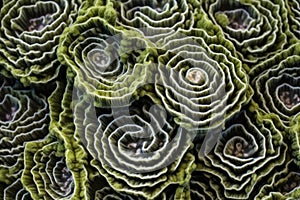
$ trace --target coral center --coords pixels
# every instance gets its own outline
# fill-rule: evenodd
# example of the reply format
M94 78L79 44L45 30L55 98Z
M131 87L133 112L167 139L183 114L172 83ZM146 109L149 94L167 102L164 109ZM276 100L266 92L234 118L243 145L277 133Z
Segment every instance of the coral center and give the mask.
M33 18L29 19L28 31L32 31L36 30L40 31L45 27L53 22L53 19L51 14L46 14L45 16L41 16L36 18Z
M55 188L57 191L61 191L63 196L66 196L72 193L73 187L73 181L74 183L73 177L71 172L67 167L65 161L62 160L57 163L57 165L53 168L56 182L52 185L54 190Z
M98 65L103 66L108 64L108 58L107 60L108 55L106 53L102 53L98 52L94 54L93 58L93 62Z
M291 109L295 106L299 104L300 102L300 88L293 88L292 86L285 84L284 85L280 87L278 91L278 95L280 100L285 106L286 108Z
M5 96L4 100L1 102L0 103L0 120L3 121L11 121L14 117L16 113L19 108L18 102L13 97L9 96Z
M152 6L150 6L158 12L162 12L164 9L164 8L168 2L168 0L156 0L152 1Z
M216 19L221 25L222 26L227 26L233 29L238 30L243 30L247 29L249 25L253 20L252 16L251 18L248 12L243 9L235 9L235 10L220 12L216 14Z
M230 145L227 146L226 150L225 150L227 154L240 158L247 158L252 155L252 150L251 152L252 147L248 142L243 139L239 138L234 139L236 140L231 141Z
M289 176L289 177L286 182L281 186L283 187L280 187L281 192L284 194L288 193L300 185L300 175L298 174L291 173Z
M190 83L198 85L203 84L205 80L206 79L205 74L202 70L196 68L192 68L188 70L186 74L186 78Z

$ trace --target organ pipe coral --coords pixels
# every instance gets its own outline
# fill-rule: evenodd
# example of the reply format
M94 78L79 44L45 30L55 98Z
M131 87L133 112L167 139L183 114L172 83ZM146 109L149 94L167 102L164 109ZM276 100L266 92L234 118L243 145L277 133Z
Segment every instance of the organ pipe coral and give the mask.
M0 199L85 199L177 200L250 199L300 199L300 142L299 126L300 84L299 80L300 48L300 3L296 0L139 0L55 0L51 1L31 0L0 0Z

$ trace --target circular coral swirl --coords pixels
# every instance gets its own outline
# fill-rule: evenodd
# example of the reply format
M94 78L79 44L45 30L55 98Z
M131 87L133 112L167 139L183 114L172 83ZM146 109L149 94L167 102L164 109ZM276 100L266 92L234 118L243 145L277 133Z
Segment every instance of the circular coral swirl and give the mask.
M73 176L71 172L66 164L66 159L64 156L64 149L63 142L59 140L52 136L50 136L46 139L41 141L31 142L26 145L25 154L25 167L24 171L22 175L22 182L24 186L30 193L33 199L70 199L73 194L75 185L73 180Z
M94 199L97 200L105 200L110 199L117 200L121 200L125 199L130 200L141 200L144 198L133 197L135 196L128 196L130 195L115 192L112 188L108 187L105 187L101 189L96 191Z
M290 26L291 31L292 31L297 38L300 39L300 2L296 0L285 0L285 1L288 11L289 14L288 15Z
M286 199L290 200L297 199L299 198L300 186L300 179L299 166L297 166L296 166L292 161L288 162L283 170L272 177L272 184L261 187L259 194L254 198L258 200L267 199L269 200L274 199Z
M221 0L216 0L214 3L207 5L207 11L214 22L220 26L226 38L233 42L238 54L243 61L250 64L254 64L271 56L284 49L284 45L287 44L287 36L285 32L289 29L285 26L288 24L287 19L287 13L283 1L279 0L273 1L266 0L244 1L231 0L227 1Z
M23 90L15 89L13 85L9 85L10 81L6 80L1 75L0 82L0 147L1 145L0 154L0 172L1 182L0 195L3 194L2 188L4 189L17 180L20 176L22 172L24 159L23 154L24 149L27 142L40 139L46 136L48 132L49 115L48 112L48 106L45 99L37 96L33 90Z
M290 119L296 115L300 112L300 72L299 68L300 62L300 57L298 51L299 45L294 45L289 49L280 53L273 59L267 60L259 65L250 72L250 76L256 76L253 81L253 86L256 91L255 95L255 99L267 113L276 113L286 124L290 124Z
M188 29L193 26L194 23L193 8L189 1L183 0L156 0L152 1L126 0L116 1L114 0L113 3L118 15L117 20L117 24L118 24L129 29L133 29L138 30L143 33L145 37L150 38L155 38L159 39L166 35L171 33L180 28L184 29Z
M217 191L214 190L214 186L212 185L211 178L210 176L202 172L195 172L194 174L193 172L190 182L190 192L191 200L197 199L198 200L212 200L217 199Z
M162 51L158 59L158 68L155 79L155 90L161 99L167 111L175 116L176 123L189 129L208 130L215 128L221 125L231 116L238 111L243 104L248 101L250 96L252 95L252 91L248 84L248 80L240 61L232 56L230 52L227 48L227 44L222 42L222 38L208 36L205 32L199 29L192 32L184 32L166 38L167 44L162 47L165 51ZM190 35L198 35L196 38ZM214 45L219 43L223 45Z
M129 195L125 193L121 193L117 192L110 187L106 186L108 187L103 187L103 188L96 191L94 199L97 200L122 200L126 199L127 200L146 200L146 198L138 196L130 195ZM176 189L171 191L172 195L170 196L168 196L164 193L154 199L157 200L170 200L175 199L174 197L174 193L176 190ZM179 197L178 199L180 199Z
M129 194L123 192L119 192L115 191L112 187L110 187L104 177L99 174L95 176L91 179L90 185L93 187L90 187L89 193L91 197L90 196L91 199L100 200L112 200L110 199L119 200L125 200L123 199L130 200L144 200L148 199L141 196ZM174 195L177 188L177 186L173 185L171 185L165 189L162 193L152 200L169 200L174 199Z
M253 199L262 185L271 184L271 177L283 169L286 161L290 160L287 154L287 145L284 139L285 130L279 119L273 115L268 116L257 113L252 113L249 111L241 111L227 122L225 128L220 135L219 140L214 148L214 150L202 158L199 156L198 166L196 170L192 175L192 187L193 195L199 198L212 199ZM251 110L257 109L255 106ZM195 190L200 192L195 192Z
M299 114L291 121L290 126L289 138L292 144L291 146L292 152L294 158L294 162L300 167L300 116Z
M32 199L29 192L25 190L23 186L20 178L18 178L18 179L7 187L5 189L3 193L4 194L0 194L0 198L3 199L10 199L27 200L32 200Z
M107 180L108 183L117 191L152 199L156 197L166 188L170 185L176 185L185 183L194 167L193 163L194 159L193 155L187 152L192 142L192 137L182 128L176 125L158 101L146 96L134 101L129 107L125 107L106 109L95 108L92 101L88 102L82 95L77 95L82 98L75 106L75 126L87 151L92 155L94 159L92 163Z
M132 200L144 200L144 198L131 195L124 193L117 192L113 189L111 188L107 182L104 177L99 174L95 176L94 176L91 181L90 184L92 187L91 186L89 191L90 197L90 199L99 200L110 200L108 199L119 200L125 199Z
M4 4L0 14L1 23L0 38L0 57L3 57L0 62L0 66L11 72L14 77L21 80L25 85L45 83L57 77L60 66L60 63L57 61L56 52L60 36L66 27L73 23L73 22L77 16L79 8L82 4L82 0L57 0L53 1L27 0L13 0L11 1L6 1Z
M110 106L113 101L118 101L123 98L126 103L135 94L138 87L145 82L147 69L148 64L143 61L143 59L139 60L141 53L146 46L144 40L137 37L135 32L131 36L129 32L123 32L116 29L100 16L105 17L107 15L102 16L106 7L95 7L90 9L85 16L78 18L78 20L71 28L67 29L62 38L58 56L61 61L70 67L75 74L77 82L75 86L85 90L90 95L95 96L97 106Z

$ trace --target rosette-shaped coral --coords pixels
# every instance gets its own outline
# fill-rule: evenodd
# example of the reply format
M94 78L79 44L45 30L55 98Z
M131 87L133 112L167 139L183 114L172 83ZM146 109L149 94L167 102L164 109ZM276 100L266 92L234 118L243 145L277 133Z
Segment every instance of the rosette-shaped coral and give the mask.
M3 195L3 190L9 190L5 187L11 187L9 185L16 181L20 176L22 172L24 159L23 154L24 149L27 142L40 139L46 136L48 132L49 115L48 114L48 106L45 99L36 95L33 90L23 90L15 89L13 85L9 85L10 81L5 79L1 75L0 82L0 148L0 174L1 180L0 195Z
M74 190L74 183L73 176L66 163L65 153L64 146L63 142L54 137L50 135L47 139L41 141L31 142L26 145L25 154L25 168L22 175L22 182L33 198L34 199L69 199L72 197Z
M198 29L191 32L184 32L181 34L176 34L166 38L167 43L161 48L163 49L158 58L158 71L155 75L155 91L161 99L166 110L170 113L175 116L175 122L189 129L206 130L213 129L220 126L235 113L239 111L242 105L248 101L252 94L252 90L248 84L248 79L242 68L241 62L232 55L229 50L231 47L220 38L215 36L211 37L206 34L203 30ZM197 38L192 36L197 34Z
M157 197L164 189L171 185L178 185L186 183L190 177L191 172L194 168L194 156L187 152L192 142L191 134L184 129L175 124L172 117L166 112L157 98L145 96L135 101L128 107L113 108L107 109L94 107L93 99L87 99L84 94L76 93L77 97L74 113L76 131L87 150L93 157L92 165L97 168L101 175L104 176L111 187L118 192L125 193L150 199Z
M219 25L226 38L233 42L238 54L243 61L250 64L254 64L269 57L274 54L283 50L288 41L288 37L286 34L288 31L287 11L282 0L271 1L269 0L257 0L251 1L245 0L241 1L235 0L217 0L212 3L208 3L204 1L206 3L205 7L210 17L214 23Z
M2 199L10 199L27 200L32 200L32 199L29 192L25 190L21 181L21 178L18 178L17 180L5 188L3 194L1 192L0 197Z
M106 186L108 187L103 187L103 188L96 191L94 200L107 200L111 199L118 200L125 200L123 199L130 200L146 200L145 198L137 196L131 195L129 195L125 193L121 193L117 192L110 187ZM174 191L176 191L177 190L172 190L172 194L171 197L167 196L165 193L154 199L161 200L175 200L174 195ZM187 198L175 198L178 199L183 200Z
M125 32L118 30L108 23L105 19L110 19L110 12L106 13L106 7L92 7L87 14L79 18L71 28L67 29L61 39L61 45L58 56L61 62L69 66L76 75L77 83L75 86L85 90L90 95L95 96L97 105L100 106L110 106L114 100L127 99L123 101L129 102L129 99L135 94L138 87L145 82L147 75L147 65L150 65L142 60L142 50L147 47L146 42L141 38L137 37L135 33Z
M289 19L290 27L291 30L298 39L300 39L300 2L296 0L285 0L285 1L288 11L289 14L288 15Z
M299 166L300 169L300 115L298 114L292 121L290 125L289 138L292 144L291 147L292 153L294 158L294 162Z
M24 85L45 83L57 77L60 68L60 64L57 59L56 52L60 36L65 28L72 24L78 14L79 9L82 3L82 0L57 0L53 1L27 0L14 0L10 1L5 1L0 14L0 23L1 27L0 32L0 57L3 57L0 61L0 66L4 67L7 71L11 72L14 77L21 80Z
M194 23L194 13L193 6L190 1L182 0L156 0L150 1L128 0L123 0L119 1L113 0L113 5L117 12L117 24L129 29L134 29L140 31L144 36L148 38L159 39L181 28L184 29L188 29L192 27Z
M217 191L214 190L214 186L211 183L210 179L211 177L206 174L202 173L199 173L195 172L194 174L193 172L190 182L190 192L191 200L197 199L198 200L212 200L216 199L217 195Z
M283 170L287 162L290 161L287 150L287 143L284 137L286 133L284 127L276 115L264 115L257 111L253 112L246 110L237 114L227 122L225 128L221 133L218 141L212 152L203 157L199 157L197 169L192 175L191 184L191 189L196 199L200 198L205 199L254 199L262 185L271 184L273 175ZM258 106L251 106L249 110L256 110Z
M299 49L300 51L299 45L295 45L287 50L282 52L272 59L267 60L258 65L250 72L250 76L254 77L252 84L255 91L255 101L260 104L263 110L269 113L276 113L284 122L288 124L290 123L290 119L296 115L300 112L300 73L299 66L300 62Z
M108 187L105 187L100 190L97 190L95 196L94 200L103 200L110 199L121 200L125 199L132 200L141 200L144 198L140 198L133 196L128 196L130 195L115 192L112 188Z
M54 169L51 172L55 172L54 176L49 175L43 179L45 181L37 187L33 186L39 182L33 183L29 173L27 175L29 180L28 182L31 188L31 192L35 193L36 189L40 190L40 187L44 187L43 191L48 193L49 198L59 199L83 199L81 200L93 199L88 193L88 189L95 186L88 184L88 176L86 167L87 161L87 156L79 140L79 136L77 137L75 133L72 105L72 98L73 82L68 81L66 82L57 82L57 86L55 90L49 98L49 102L51 121L50 126L51 134L49 138L58 138L54 140L43 141L40 143L33 143L32 145L40 147L39 158L44 159L42 160L36 160L35 166L42 168L44 170L45 167L51 169L42 161L46 160L44 152L46 152L41 145L46 144L52 146L53 148L49 154L57 152L51 161L53 167L53 163L58 166ZM53 189L53 177L59 179L54 182L59 184L57 184ZM32 155L33 151L28 150L29 159L32 159ZM61 168L63 173L55 173ZM33 158L33 159L37 158L36 153ZM51 188L47 187L51 182ZM57 196L54 198L49 195ZM50 183L49 177L52 179ZM27 181L23 183L27 185ZM29 167L34 164L30 164ZM60 190L58 186L61 186Z
M89 182L92 186L89 192L90 196L91 196L90 199L99 200L106 200L110 199L123 200L125 199L130 200L146 200L147 198L131 194L129 194L122 192L118 192L111 187L107 182L103 176L99 175L97 172L90 182ZM162 193L152 200L172 200L176 199L174 198L175 193L179 193L180 191L182 194L182 190L179 190L183 187L178 187L174 185L171 185L165 189ZM177 200L182 199L186 199L184 198L176 198ZM91 172L89 177L93 176Z
M297 166L291 161L290 161L281 172L278 173L269 179L272 179L272 183L268 185L265 185L261 188L259 194L254 198L257 200L264 199L262 200L283 199L291 200L298 199L300 195L300 179L299 166Z

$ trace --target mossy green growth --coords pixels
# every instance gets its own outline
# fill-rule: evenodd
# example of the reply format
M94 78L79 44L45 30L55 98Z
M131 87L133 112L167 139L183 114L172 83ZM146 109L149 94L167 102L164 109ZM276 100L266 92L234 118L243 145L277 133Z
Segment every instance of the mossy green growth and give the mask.
M203 13L203 11L200 11L195 17L196 22L197 20L196 26L197 28L204 29L208 35L212 36L217 34L217 33L221 31L212 21L208 18L207 14Z
M226 27L230 24L230 22L226 14L222 13L218 13L215 15L216 21L221 25L219 26Z

